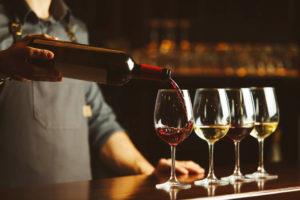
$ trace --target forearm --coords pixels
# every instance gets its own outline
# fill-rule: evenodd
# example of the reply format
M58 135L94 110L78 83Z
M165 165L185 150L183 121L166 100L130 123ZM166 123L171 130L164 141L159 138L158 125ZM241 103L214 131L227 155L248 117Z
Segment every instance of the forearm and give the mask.
M126 133L122 132L118 132L113 134L102 148L100 152L100 157L102 161L108 165L108 166L116 172L121 175L138 174L150 174L154 172L154 168L143 156L136 148L129 138Z

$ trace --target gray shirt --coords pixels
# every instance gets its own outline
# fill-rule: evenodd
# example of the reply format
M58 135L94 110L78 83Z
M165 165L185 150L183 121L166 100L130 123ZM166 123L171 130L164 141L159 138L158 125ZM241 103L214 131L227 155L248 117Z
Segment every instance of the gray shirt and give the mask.
M11 187L40 184L87 180L91 179L90 152L98 152L112 133L122 130L121 126L117 123L113 111L105 102L97 84L65 78L62 82L55 83L34 81L28 82L22 82L11 80L0 86L0 187ZM51 18L47 21L39 20L23 0L12 3L17 12L17 16L23 28L23 35L45 33L61 40L70 41L63 23L67 23L74 33L79 43L88 43L87 31L83 23L76 19L61 0L53 0L51 7ZM12 35L9 31L9 24L10 18L4 13L4 6L0 3L0 49L5 49L12 45L13 41Z

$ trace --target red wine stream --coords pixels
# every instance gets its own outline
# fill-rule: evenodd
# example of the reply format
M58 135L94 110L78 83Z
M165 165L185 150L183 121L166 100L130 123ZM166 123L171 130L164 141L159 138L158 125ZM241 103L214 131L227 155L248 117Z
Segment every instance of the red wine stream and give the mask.
M187 119L188 119L187 111L186 107L184 103L183 97L183 93L180 89L177 83L171 78L169 79L171 84L176 91L177 94L180 100L182 106L185 112Z
M181 91L177 83L170 77L169 79L171 84L176 91L177 95L178 95L180 102L186 115L187 121L188 119L188 115L185 103L184 104L184 99L182 89ZM193 121L188 121L188 128L192 128L193 126Z

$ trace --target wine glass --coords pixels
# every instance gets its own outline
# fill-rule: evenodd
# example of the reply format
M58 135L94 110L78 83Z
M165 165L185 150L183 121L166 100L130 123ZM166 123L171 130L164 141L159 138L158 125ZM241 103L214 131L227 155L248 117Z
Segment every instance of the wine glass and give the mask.
M250 135L254 137L258 140L259 148L259 161L257 171L251 174L246 175L246 177L258 179L274 179L278 178L278 175L270 175L264 168L263 150L264 140L266 138L274 132L275 132L279 122L279 109L277 103L275 91L274 87L262 87L258 88L250 88L253 96L255 107L256 119L255 126Z
M227 135L234 142L235 150L235 168L233 174L227 177L220 178L223 180L226 180L232 183L237 181L240 182L246 182L253 181L253 179L247 178L241 173L240 168L240 142L247 136L248 136L253 129L255 124L255 111L252 94L249 88L240 88L242 89L234 88L229 89L225 89L227 94L231 112L231 125Z
M186 189L192 186L189 184L184 184L179 182L176 177L175 172L175 152L176 146L188 137L193 130L194 118L193 119L192 105L188 90L172 89L159 89L157 95L155 108L154 115L154 122L155 128L157 133L160 138L171 146L171 158L172 162L171 169L171 175L168 181L164 183L155 185L157 189L179 188Z
M228 101L226 93L224 89L197 89L194 100L194 105L193 107L195 120L194 129L196 134L202 139L208 142L209 150L209 170L208 174L206 178L202 180L195 181L194 184L197 185L207 186L212 185L226 185L230 182L217 179L214 173L213 160L213 147L215 142L224 137L227 133L230 127L230 110Z

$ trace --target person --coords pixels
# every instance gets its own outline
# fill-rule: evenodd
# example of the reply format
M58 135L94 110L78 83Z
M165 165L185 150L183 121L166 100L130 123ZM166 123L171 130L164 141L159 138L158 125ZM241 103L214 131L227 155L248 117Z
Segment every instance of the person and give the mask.
M117 121L114 113L105 100L97 84L83 81L65 78L62 81L62 74L54 69L36 66L27 61L31 58L37 58L47 60L52 60L56 56L50 51L27 46L28 42L34 37L62 40L88 44L88 35L84 24L73 16L66 4L61 0L7 0L0 3L0 105L0 178L0 187L10 187L87 180L92 179L91 168L91 155L95 155L103 163L119 175L160 173L170 168L170 159L161 159L155 169L135 147L127 134ZM204 170L197 164L191 161L178 161L176 170L184 174L191 172L202 174Z

